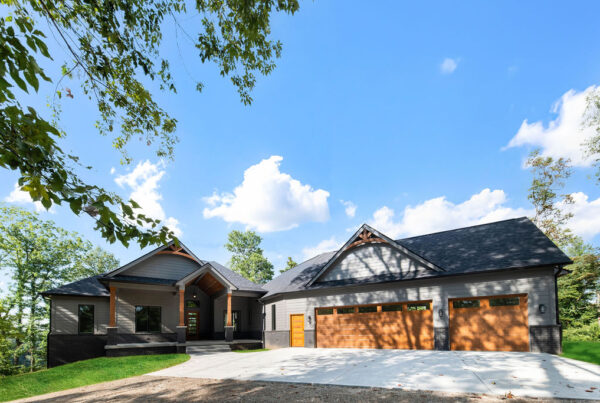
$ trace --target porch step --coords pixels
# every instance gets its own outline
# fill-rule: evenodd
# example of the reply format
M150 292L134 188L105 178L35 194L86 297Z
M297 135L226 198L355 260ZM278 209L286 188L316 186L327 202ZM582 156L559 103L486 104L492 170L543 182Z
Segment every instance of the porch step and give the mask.
M186 349L186 353L191 354L189 353L196 354L210 354L226 352L231 352L231 347L225 343L220 345L209 345L187 346Z

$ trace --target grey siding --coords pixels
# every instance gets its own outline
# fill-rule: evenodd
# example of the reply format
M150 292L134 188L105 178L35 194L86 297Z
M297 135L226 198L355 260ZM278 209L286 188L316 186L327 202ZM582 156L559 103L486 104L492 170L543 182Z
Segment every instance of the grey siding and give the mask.
M162 333L175 333L179 320L179 297L176 292L168 291L163 291L117 288L116 315L118 333L135 333L135 305L158 306L162 307L161 311Z
M274 302L277 306L277 330L289 330L289 314L305 314L305 330L314 329L314 311L315 307L423 300L433 300L434 327L448 327L448 298L513 294L528 294L529 312L529 326L556 325L553 268L534 269L442 278L350 287L344 287L298 293L266 303L266 329L271 331L271 306ZM538 304L545 304L548 310L543 314L539 313ZM441 308L444 312L443 318L437 313Z
M184 257L173 255L155 255L120 273L123 275L171 279L178 280L198 269L200 265L190 259Z
M366 277L396 273L400 273L405 277L410 276L411 272L431 270L398 250L388 245L382 244L366 245L353 248L341 256L339 260L319 278L319 281L327 281Z
M235 294L232 298L232 311L240 311L241 319L241 332L258 332L262 331L262 323L261 319L262 313L262 307L257 298L243 297L236 297ZM224 312L227 308L227 296L224 294L214 299L214 331L219 333L224 331Z
M94 334L106 334L106 329L109 319L109 302L108 298L97 297L67 296L52 296L51 329L51 334L78 334L78 306L81 304L90 304L94 305Z

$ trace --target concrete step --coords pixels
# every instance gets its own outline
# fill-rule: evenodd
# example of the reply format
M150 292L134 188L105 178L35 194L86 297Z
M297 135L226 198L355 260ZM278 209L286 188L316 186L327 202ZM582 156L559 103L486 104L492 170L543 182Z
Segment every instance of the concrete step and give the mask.
M186 353L191 354L189 353L198 354L209 354L225 352L231 352L231 349L229 345L208 345L204 346L186 346Z

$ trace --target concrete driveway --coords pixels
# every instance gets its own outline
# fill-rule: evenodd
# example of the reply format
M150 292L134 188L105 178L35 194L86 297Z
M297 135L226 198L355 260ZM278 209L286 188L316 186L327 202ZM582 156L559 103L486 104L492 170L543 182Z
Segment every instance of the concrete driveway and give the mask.
M286 348L264 352L246 353L227 352L210 354L191 354L191 359L185 363L150 374L158 376L271 381L394 388L451 392L482 393L492 395L504 395L510 392L517 397L544 397L590 399L600 399L600 366L546 354L537 353L470 352L391 350Z

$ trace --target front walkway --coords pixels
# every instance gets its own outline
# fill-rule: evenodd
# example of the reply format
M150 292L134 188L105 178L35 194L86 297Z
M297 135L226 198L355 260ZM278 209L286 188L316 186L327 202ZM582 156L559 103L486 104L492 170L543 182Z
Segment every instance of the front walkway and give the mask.
M272 381L396 388L411 390L430 390L448 392L481 393L492 395L504 395L510 392L517 397L547 397L587 399L600 399L600 366L542 353L466 352L433 351L336 349L285 348L263 352L249 353L237 353L193 354L188 362L147 375L179 377Z

